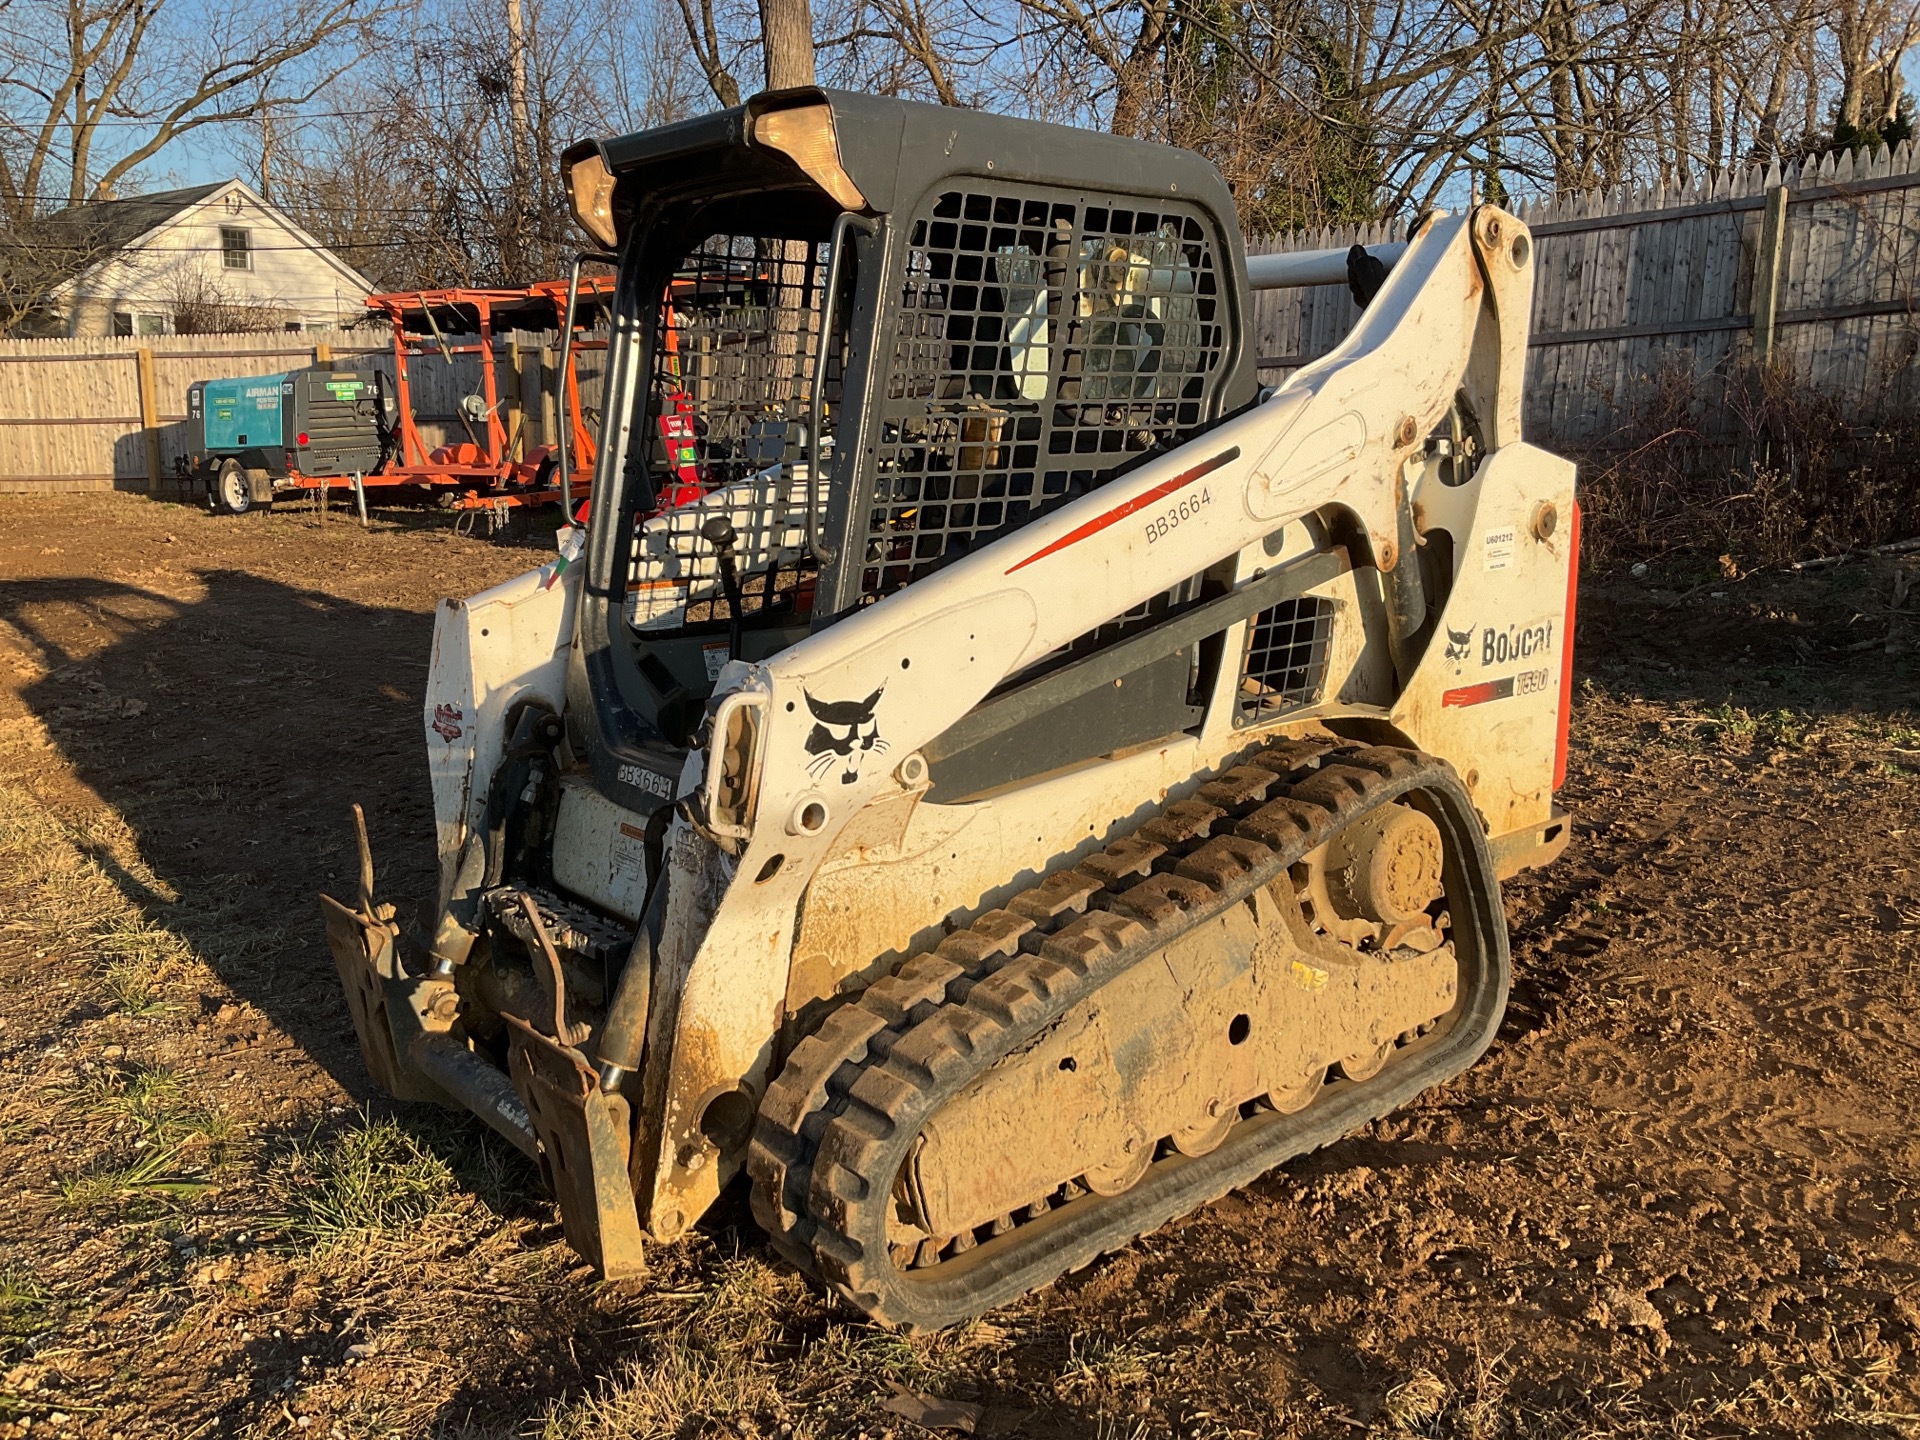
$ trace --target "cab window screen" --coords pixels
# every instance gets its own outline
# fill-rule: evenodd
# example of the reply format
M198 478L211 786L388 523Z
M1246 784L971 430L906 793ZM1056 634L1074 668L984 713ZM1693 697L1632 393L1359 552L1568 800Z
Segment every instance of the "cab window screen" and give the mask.
M874 493L866 518L860 594L868 600L890 593L982 543L1102 484L1129 458L1188 434L1209 416L1212 391L1222 368L1226 332L1211 235L1196 213L1183 207L970 184L930 196L914 219L882 409Z
M812 563L804 559L806 428L821 334L821 305L831 247L828 242L718 233L686 254L659 298L649 383L628 468L644 466L660 509L637 529L627 605L629 623L645 630L725 617L713 547L698 535L702 523L721 510L734 525L736 559L743 581L743 611L810 608ZM823 419L827 446L839 407L845 343L844 316L824 374Z

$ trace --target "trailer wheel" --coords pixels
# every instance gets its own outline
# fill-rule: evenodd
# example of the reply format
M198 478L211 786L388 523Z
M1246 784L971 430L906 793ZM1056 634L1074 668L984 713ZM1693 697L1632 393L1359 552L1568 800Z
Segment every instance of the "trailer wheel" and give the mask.
M221 462L213 477L209 491L209 504L214 514L237 515L246 513L253 507L252 490L248 474L236 459L228 458Z

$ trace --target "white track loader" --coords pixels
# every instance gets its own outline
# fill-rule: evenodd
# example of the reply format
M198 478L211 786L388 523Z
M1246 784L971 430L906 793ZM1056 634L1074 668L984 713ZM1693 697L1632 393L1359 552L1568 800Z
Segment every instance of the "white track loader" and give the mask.
M928 1330L980 1314L1348 1132L1469 1067L1494 1036L1509 986L1501 878L1558 855L1578 537L1573 468L1519 435L1533 257L1527 228L1495 206L1423 217L1405 245L1362 254L1246 257L1231 199L1216 171L1191 152L1053 126L832 91L796 90L646 133L574 147L564 162L576 216L620 267L597 473L581 557L440 608L425 710L441 870L432 923L414 934L376 899L365 838L357 903L323 905L369 1069L394 1095L468 1108L538 1160L573 1245L608 1276L636 1273L645 1241L673 1242L739 1181L778 1252L883 1323ZM1346 340L1270 389L1256 375L1254 289L1350 279L1364 308Z

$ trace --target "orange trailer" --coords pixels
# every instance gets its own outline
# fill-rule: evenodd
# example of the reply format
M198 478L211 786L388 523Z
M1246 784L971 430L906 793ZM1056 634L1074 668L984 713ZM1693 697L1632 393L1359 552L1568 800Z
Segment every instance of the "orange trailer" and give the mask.
M503 402L494 345L497 333L512 329L566 329L569 313L567 280L542 281L522 289L453 288L370 295L368 309L389 319L392 333L395 414L389 429L389 447L379 466L362 476L306 474L294 469L275 485L304 491L363 488L369 491L413 490L452 510L489 512L499 521L517 507L562 500L559 466L566 457L568 499L586 495L595 459L594 437L581 404L577 357L584 350L605 350L606 341L585 337L612 296L613 277L581 277L572 309L572 343L563 345L562 418L569 444L516 447L502 416ZM479 357L480 390L461 399L456 415L467 438L434 446L421 434L415 410L414 364L438 359L450 365L457 356Z

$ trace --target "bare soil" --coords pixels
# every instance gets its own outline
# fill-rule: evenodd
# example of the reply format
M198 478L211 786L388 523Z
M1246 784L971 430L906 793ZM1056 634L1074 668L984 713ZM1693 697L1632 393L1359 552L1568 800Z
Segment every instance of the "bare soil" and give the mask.
M528 568L540 553L452 537L438 518L380 515L373 530L297 512L226 521L128 496L0 500L0 1436L924 1436L885 1403L900 1391L979 1405L977 1433L1041 1437L1754 1435L1920 1436L1920 680L1907 588L1891 562L1730 578L1718 571L1589 578L1581 599L1568 856L1507 888L1517 973L1507 1024L1482 1064L1408 1108L957 1334L910 1341L871 1329L781 1267L732 1201L636 1286L597 1286L568 1250L529 1166L464 1119L389 1106L366 1083L324 944L313 892L351 884L346 803L366 803L385 895L418 895L431 885L430 809L418 721L433 604Z

